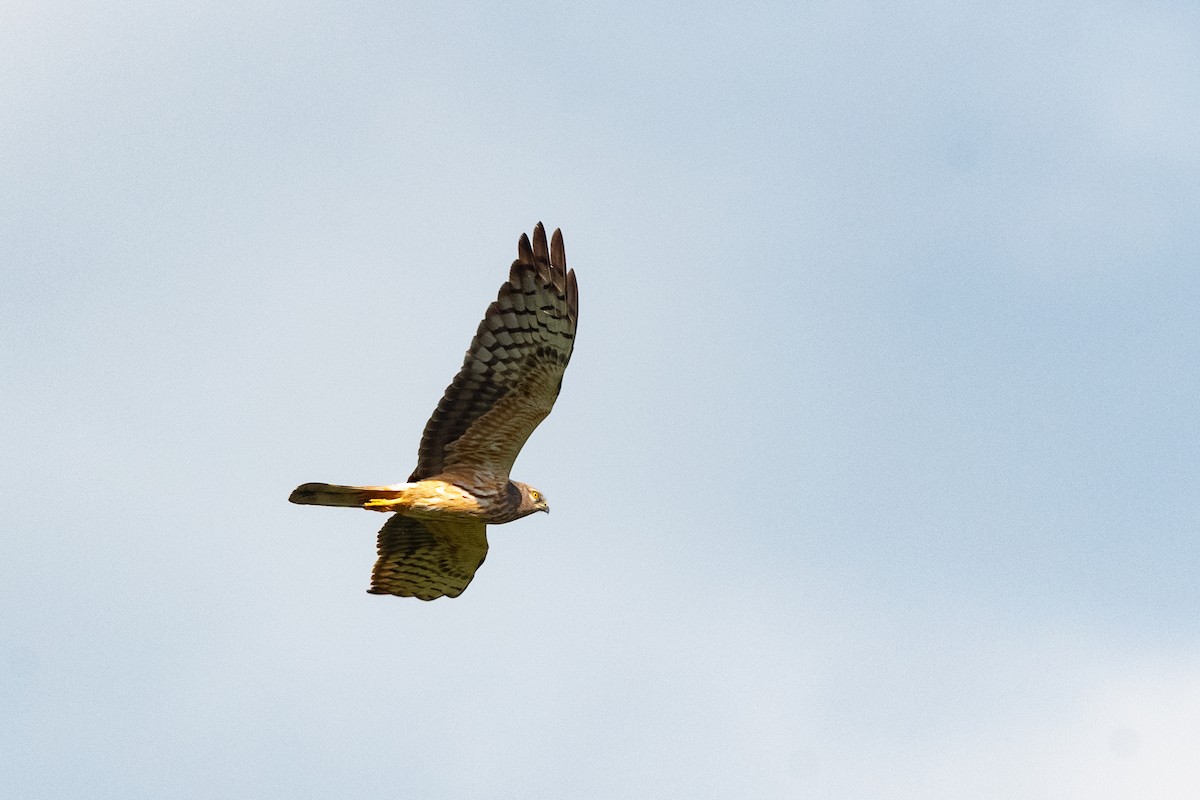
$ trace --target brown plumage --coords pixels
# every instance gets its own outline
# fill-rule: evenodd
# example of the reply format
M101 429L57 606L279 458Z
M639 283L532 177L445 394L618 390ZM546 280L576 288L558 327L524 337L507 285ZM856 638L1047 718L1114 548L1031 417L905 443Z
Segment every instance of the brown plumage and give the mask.
M528 485L510 480L509 473L524 443L553 407L573 348L578 312L578 293L574 272L567 270L561 233L556 229L548 245L543 225L538 222L531 241L523 233L509 277L482 320L461 367L424 429L416 467L407 483L382 486L343 486L309 482L296 488L288 499L293 503L364 508L395 513L378 534L378 555L369 592L430 599L460 595L487 554L486 525L506 523L537 511L549 511L544 496Z

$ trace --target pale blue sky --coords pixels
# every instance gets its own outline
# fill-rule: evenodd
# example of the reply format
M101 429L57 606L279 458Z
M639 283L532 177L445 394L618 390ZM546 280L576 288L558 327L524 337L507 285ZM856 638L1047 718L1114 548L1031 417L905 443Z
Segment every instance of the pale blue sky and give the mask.
M0 414L0 472L10 499L0 507L0 796L52 798L318 798L364 796L488 798L1192 798L1200 779L1200 375L1200 12L1190 3L527 5L17 2L0 4ZM555 512L491 531L492 552L467 594L431 603L366 595L378 515L285 503L300 481L393 482L409 474L421 430L515 254L516 238L539 220L563 230L582 296L578 347L557 408L524 450L514 475L544 490Z

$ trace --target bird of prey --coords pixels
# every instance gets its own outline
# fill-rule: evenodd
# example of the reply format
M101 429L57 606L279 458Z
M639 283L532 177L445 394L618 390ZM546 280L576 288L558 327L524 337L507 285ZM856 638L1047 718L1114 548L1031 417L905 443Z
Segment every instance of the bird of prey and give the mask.
M353 486L307 483L296 488L288 498L292 503L362 508L394 514L378 533L378 555L368 592L432 600L442 596L457 597L468 585L487 554L486 525L507 523L538 511L549 511L547 500L537 489L508 477L522 445L553 407L573 348L578 312L578 292L574 272L567 270L561 232L556 229L548 245L543 224L537 223L532 241L522 233L509 277L484 315L462 365L424 429L416 467L406 483L381 486Z

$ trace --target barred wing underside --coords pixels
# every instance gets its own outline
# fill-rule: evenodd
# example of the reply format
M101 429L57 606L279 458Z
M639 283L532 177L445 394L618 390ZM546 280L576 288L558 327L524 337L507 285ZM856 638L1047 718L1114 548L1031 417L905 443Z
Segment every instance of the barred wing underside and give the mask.
M488 548L485 525L479 522L455 520L430 520L396 514L386 523L378 534L378 559L373 569L370 594L386 594L430 600L443 596L456 597L465 589L486 557Z

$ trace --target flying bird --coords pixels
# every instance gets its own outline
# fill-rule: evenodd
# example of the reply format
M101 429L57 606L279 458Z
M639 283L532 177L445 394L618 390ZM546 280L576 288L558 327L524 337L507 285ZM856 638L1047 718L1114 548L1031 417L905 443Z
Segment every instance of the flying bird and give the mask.
M442 596L457 597L466 589L487 554L486 525L510 522L550 507L541 491L509 478L516 456L537 425L550 413L561 387L563 374L572 354L578 311L578 292L574 271L567 271L561 231L555 230L548 246L543 224L537 223L531 240L522 233L507 282L501 286L497 300L489 306L465 355L464 362L425 427L418 453L417 466L406 483L381 486L351 486L309 482L296 488L289 497L291 503L360 508L393 514L378 534L378 555L368 592L432 600Z

